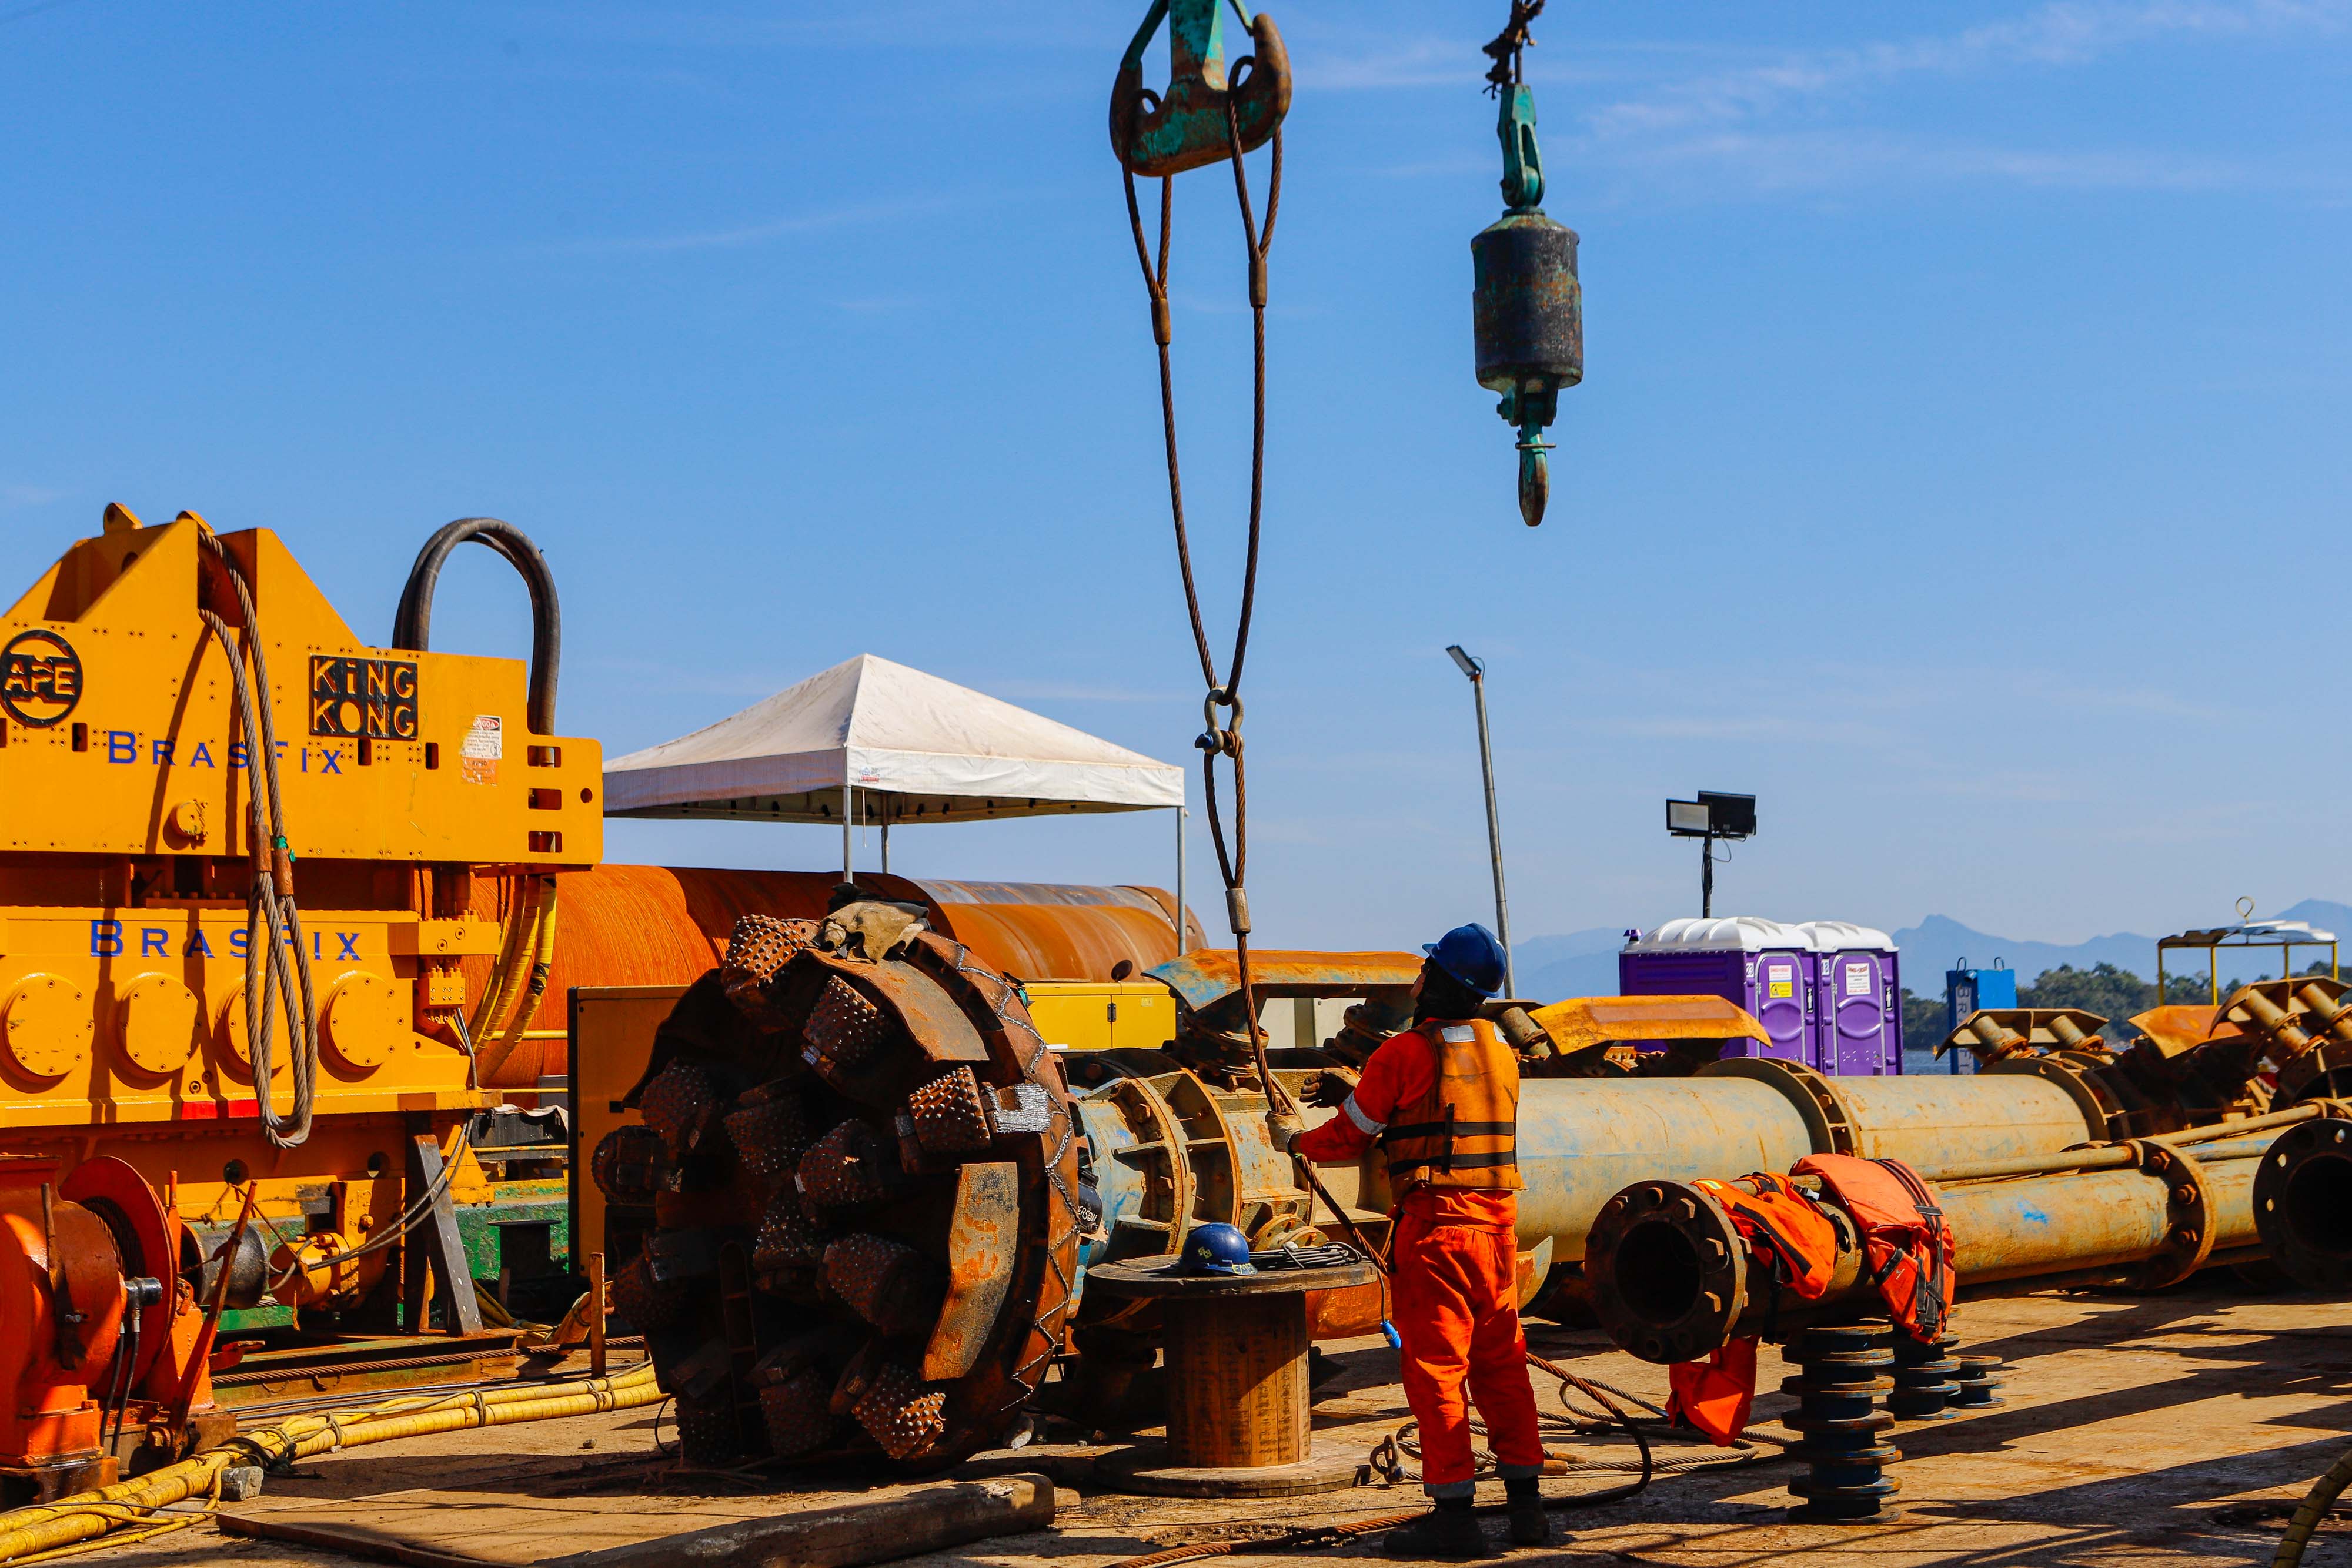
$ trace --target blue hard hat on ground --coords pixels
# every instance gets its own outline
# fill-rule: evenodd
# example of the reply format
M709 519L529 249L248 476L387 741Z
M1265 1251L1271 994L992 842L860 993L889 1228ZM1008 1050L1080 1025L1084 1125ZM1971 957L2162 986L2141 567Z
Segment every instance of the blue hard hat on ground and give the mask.
M1436 944L1425 945L1423 949L1441 969L1456 980L1485 996L1493 997L1501 990L1506 976L1506 954L1497 937L1481 924L1472 923L1450 930Z
M1172 1271L1178 1275L1234 1277L1255 1274L1246 1239L1237 1228L1219 1222L1197 1226L1188 1234Z

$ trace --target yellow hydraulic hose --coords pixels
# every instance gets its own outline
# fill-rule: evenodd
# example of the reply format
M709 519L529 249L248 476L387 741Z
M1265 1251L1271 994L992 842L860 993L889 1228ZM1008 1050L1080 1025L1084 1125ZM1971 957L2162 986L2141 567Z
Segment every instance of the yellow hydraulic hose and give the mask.
M535 906L530 946L530 961L523 994L503 1037L499 1062L500 1066L520 1042L545 994L550 975L556 932L558 884L553 877L542 878L542 891Z
M528 915L519 905L491 990L477 1018L473 1036L478 1049L477 1081L497 1076L520 1044L545 994L551 963L556 931L557 882L551 877L540 877L529 895ZM499 1024L511 1007L513 1012L501 1032Z
M2291 1520L2290 1524L2273 1558L2273 1568L2298 1568L2306 1546L2348 1483L2352 1483L2352 1452L2347 1452L2316 1481Z
M516 904L509 912L502 944L484 992L468 1024L468 1038L478 1044L488 1042L497 1030L498 1023L511 998L531 936L541 887L552 885L541 878L529 876L517 890Z
M120 1524L158 1524L153 1511L196 1496L215 1494L220 1472L236 1464L289 1463L332 1450L454 1430L599 1413L655 1404L664 1398L650 1363L613 1375L559 1386L526 1385L431 1397L411 1396L363 1410L295 1416L240 1435L219 1447L131 1480L61 1499L52 1503L0 1513L0 1563L9 1563L103 1535Z

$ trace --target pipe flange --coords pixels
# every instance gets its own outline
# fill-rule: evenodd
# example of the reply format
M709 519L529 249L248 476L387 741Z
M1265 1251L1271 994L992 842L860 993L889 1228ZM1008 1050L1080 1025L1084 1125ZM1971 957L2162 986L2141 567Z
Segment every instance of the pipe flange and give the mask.
M2130 1272L2126 1282L2129 1288L2143 1291L2161 1289L2184 1281L2204 1266L2213 1249L2215 1228L2211 1190L2198 1162L2181 1150L2156 1140L2130 1140L2123 1145L2134 1152L2139 1170L2165 1183L2167 1229L2161 1248Z
M2257 1230L2271 1258L2299 1284L2315 1289L2339 1289L2352 1282L2352 1228L2345 1218L2352 1210L2352 1126L2332 1107L2328 1115L2289 1127L2263 1156L2253 1186L2252 1202Z
M1703 1191L1678 1182L1644 1182L1620 1192L1602 1207L1587 1239L1586 1267L1600 1322L1622 1348L1651 1364L1667 1364L1699 1359L1723 1345L1746 1305L1747 1246L1727 1210Z
M1856 1154L1858 1140L1854 1119L1832 1078L1801 1063L1773 1057L1727 1058L1703 1066L1695 1076L1741 1077L1765 1082L1782 1093L1798 1112L1805 1124L1813 1153Z
M2352 1045L2336 1040L2324 1040L2278 1069L2274 1106L2282 1108L2316 1098L2329 1096L2340 1090L2352 1090Z

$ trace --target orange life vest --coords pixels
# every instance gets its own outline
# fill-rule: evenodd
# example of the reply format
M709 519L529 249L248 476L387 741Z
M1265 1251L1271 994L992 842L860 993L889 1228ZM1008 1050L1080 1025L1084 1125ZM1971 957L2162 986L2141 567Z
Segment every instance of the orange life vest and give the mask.
M1726 1209L1756 1260L1749 1294L1766 1299L1769 1316L1784 1291L1805 1301L1820 1298L1829 1289L1838 1249L1836 1233L1829 1218L1785 1177L1759 1171L1743 1178L1759 1189L1752 1194L1734 1184L1704 1178L1694 1183ZM1667 1416L1688 1422L1719 1446L1729 1445L1746 1427L1752 1410L1756 1375L1756 1337L1734 1337L1702 1361L1672 1364Z
M1829 1218L1786 1177L1759 1171L1743 1179L1759 1186L1755 1194L1731 1184L1703 1178L1694 1183L1724 1207L1766 1273L1765 1290L1750 1287L1750 1296L1785 1289L1805 1301L1821 1298L1830 1284L1838 1249L1835 1230Z
M1915 1340L1931 1343L1943 1331L1955 1294L1954 1237L1932 1187L1904 1162L1889 1159L1871 1160L1839 1155L1814 1155L1798 1163L1792 1173L1815 1176L1853 1219L1864 1239L1866 1279L1877 1289L1895 1325Z
M1428 1020L1415 1029L1432 1049L1438 1068L1430 1091L1419 1100L1399 1108L1380 1138L1398 1197L1416 1186L1516 1190L1524 1185L1517 1167L1516 1135L1519 1077L1516 1054L1487 1020Z

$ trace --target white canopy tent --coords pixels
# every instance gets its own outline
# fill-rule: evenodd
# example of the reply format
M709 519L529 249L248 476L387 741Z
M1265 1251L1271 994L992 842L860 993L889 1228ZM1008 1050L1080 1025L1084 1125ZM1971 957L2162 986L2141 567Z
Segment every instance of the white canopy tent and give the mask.
M845 878L853 873L853 830L862 824L880 828L882 871L888 872L888 831L893 823L960 821L983 819L1168 809L1178 815L1178 908L1183 907L1183 771L983 694L870 654L859 654L696 732L607 762L604 777L606 816L841 823Z

